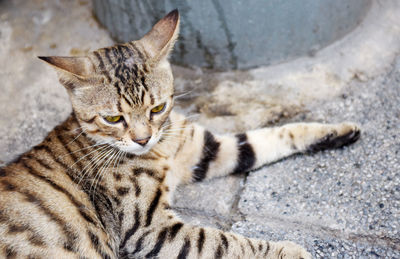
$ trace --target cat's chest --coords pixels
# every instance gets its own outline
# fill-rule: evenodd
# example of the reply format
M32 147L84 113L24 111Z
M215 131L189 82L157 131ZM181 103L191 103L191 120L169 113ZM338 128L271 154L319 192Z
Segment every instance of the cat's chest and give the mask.
M165 183L166 175L170 169L170 165L167 160L158 159L157 161L141 161L143 160L135 161L129 161L118 167L108 170L107 175L105 175L99 190L101 192L112 202L114 210L125 210L130 207L134 207L136 203L140 205L148 202L157 190L161 188Z
M116 231L120 232L132 225L135 220L135 215L139 214L142 218L146 215L145 210L151 207L152 202L155 200L161 205L165 199L164 197L165 191L165 180L167 165L166 163L154 165L142 163L139 167L137 163L127 163L116 170L108 171L101 184L97 188L97 196L95 199L97 214L102 218L106 228L110 231ZM117 232L113 233L118 236L120 235Z

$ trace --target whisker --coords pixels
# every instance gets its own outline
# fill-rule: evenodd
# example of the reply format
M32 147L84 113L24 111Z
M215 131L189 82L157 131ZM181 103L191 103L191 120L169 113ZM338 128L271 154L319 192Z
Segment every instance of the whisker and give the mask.
M69 153L67 153L59 157L64 157L74 153L80 152L80 151L84 150L98 146L99 146L104 144L93 144L95 145L88 146L81 149L79 149Z
M195 114L188 116L178 120L174 121L170 122L172 123L167 124L160 128L163 129L164 129L173 125L175 125L179 122L187 120L190 121L190 119L197 116L197 117L201 115L198 114Z
M125 154L125 151L120 150L119 153L120 151L120 155L118 157L117 168L116 172L119 172L119 167L121 159Z
M69 130L65 132L59 133L56 135L60 136L64 136L73 134L77 134L74 132L80 129L84 129L82 130L81 130L79 134L77 136L76 135L74 139L69 142L65 144L65 146L70 145L72 143L82 135L85 131L84 126L83 126L70 130Z
M95 152L100 151L107 147L108 146L104 146L100 147L94 150L80 158L74 163L70 166L71 170L73 166L80 161L91 154Z
M82 130L74 139L65 145L66 146L72 143L84 133L84 130ZM74 131L78 130L76 129L72 130ZM81 128L83 128L82 126Z
M101 163L103 157L112 149L113 149L112 147L108 146L108 149L104 149L99 152L100 153L96 155L82 170L80 174L81 174L81 177L78 183L79 184L83 179L86 175L87 174L92 171L93 166L97 166L100 160Z
M101 168L99 171L98 175L99 175L97 182L96 183L96 178L95 176L94 182L94 186L93 191L95 191L98 183L100 182L103 176L103 175L107 170L110 163L112 163L113 158L115 157L116 153L112 154L107 157L107 161L105 163ZM114 149L113 151L115 151Z
M104 143L100 144L95 144L91 146L90 146L80 149L74 151L61 156L62 157L64 157L71 154L84 150L91 148L93 148L98 146L107 145Z
M174 133L165 133L161 135L163 136L162 137L170 139L169 138L169 137L173 137L180 138L185 136L184 134Z
M120 150L118 150L116 158L113 165L113 169L112 172L115 172L114 169L116 165L116 161L117 162L119 157L120 157L122 151Z
M127 153L128 152L123 151L123 155L121 161L122 162L126 159ZM118 164L118 166L119 166L119 165Z
M181 132L183 130L187 129L187 127L184 127L180 128L175 128L168 130L166 130L162 131L167 133L170 132Z
M148 152L153 154L154 155L158 155L154 152L156 152L162 155L163 156L167 156L165 153L158 148L154 147L156 148L154 148Z
M63 132L59 132L58 136L74 134L74 132L80 129L82 129L85 127L83 126L79 127L78 127L74 129L68 130Z
M188 91L183 93L173 97L175 98L173 99L178 99L182 97L190 94L194 92L195 90L196 89L192 89Z
M100 162L101 163L96 164L95 168L92 171L97 169L100 165L100 170L99 170L96 171L95 176L92 180L91 183L92 181L90 188L89 187L89 192L91 192L93 185L96 181L96 179L98 176L101 169L102 170L104 168L110 157L109 158L109 154L113 152L114 150L115 149L111 149L103 156ZM106 162L103 162L104 161Z
M185 135L177 133L163 133L162 136L167 137L185 137Z

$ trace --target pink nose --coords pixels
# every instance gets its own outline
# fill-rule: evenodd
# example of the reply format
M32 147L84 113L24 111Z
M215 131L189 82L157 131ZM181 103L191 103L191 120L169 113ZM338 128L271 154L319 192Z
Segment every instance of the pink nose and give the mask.
M147 138L137 139L133 140L133 141L142 146L145 146L148 142L150 139L150 137L145 137Z

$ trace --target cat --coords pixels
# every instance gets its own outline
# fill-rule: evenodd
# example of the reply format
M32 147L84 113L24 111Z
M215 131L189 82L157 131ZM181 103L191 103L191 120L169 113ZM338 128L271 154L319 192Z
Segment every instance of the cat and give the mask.
M329 124L309 123L297 123L271 128L263 128L234 135L216 135L193 123L173 111L174 97L173 78L168 57L178 36L179 26L179 12L174 10L162 19L140 40L99 49L81 57L63 57L55 56L39 58L56 68L60 82L67 89L74 111L62 124L54 128L42 142L0 170L0 256L6 258L305 258L312 257L303 247L288 241L275 242L253 239L211 228L193 226L183 223L170 207L172 194L178 185L251 170L293 154L339 147L355 142L360 137L360 128L354 123Z

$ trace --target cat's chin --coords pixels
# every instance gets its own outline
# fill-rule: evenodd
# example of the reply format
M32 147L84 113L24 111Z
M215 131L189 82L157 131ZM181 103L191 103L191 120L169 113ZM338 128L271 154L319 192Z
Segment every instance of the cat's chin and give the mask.
M143 147L135 144L130 146L125 146L113 145L113 146L122 151L133 155L143 155L147 153L152 149L153 145L151 145L150 143Z
M147 153L151 150L152 147L148 147L147 149L147 147L143 148L140 150L134 149L136 150L133 150L125 147L123 148L118 148L121 150L127 153L139 156L142 155L146 154Z

